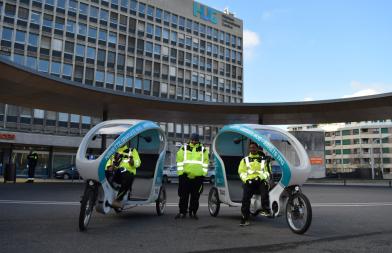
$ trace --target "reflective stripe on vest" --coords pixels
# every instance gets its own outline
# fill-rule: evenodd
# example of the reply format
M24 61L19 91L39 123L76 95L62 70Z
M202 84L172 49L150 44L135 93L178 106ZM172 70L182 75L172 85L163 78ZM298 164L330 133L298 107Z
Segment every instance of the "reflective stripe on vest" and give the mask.
M256 172L256 171L253 170L250 165L249 157L247 157L249 156L245 157L245 162L248 169L247 172L247 174L252 174ZM264 173L264 170L265 160L261 160L260 167L261 171L258 172L260 175L263 171Z
M180 164L181 167L181 165L190 164L199 164L203 166L204 167L208 167L208 163L206 166L203 162L204 160L204 146L202 146L202 151L201 149L202 154L201 161L195 160L187 160L187 144L184 144L184 160L182 164L180 163L177 163L177 167Z

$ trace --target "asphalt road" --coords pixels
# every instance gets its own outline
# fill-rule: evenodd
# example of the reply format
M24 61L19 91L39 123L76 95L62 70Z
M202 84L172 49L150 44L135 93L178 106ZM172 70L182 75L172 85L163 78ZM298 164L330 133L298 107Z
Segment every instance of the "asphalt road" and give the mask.
M305 235L295 235L288 227L284 217L273 219L258 217L247 227L239 227L239 208L222 207L218 217L214 218L209 215L206 205L207 201L208 186L202 195L198 221L188 219L174 220L177 209L176 185L168 185L168 206L165 211L165 215L160 217L155 214L155 207L138 207L119 214L112 213L105 215L94 213L87 233L78 232L79 199L83 191L83 184L43 183L40 184L0 184L0 252L171 252L342 252L392 252L392 189L385 187L334 186L308 185L303 188L304 192L310 199L313 209L313 219L311 227Z

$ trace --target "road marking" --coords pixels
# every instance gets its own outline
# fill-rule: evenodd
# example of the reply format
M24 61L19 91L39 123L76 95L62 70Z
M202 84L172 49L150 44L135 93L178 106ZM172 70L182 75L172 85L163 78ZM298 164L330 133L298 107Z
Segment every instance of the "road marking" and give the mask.
M315 203L311 204L313 208L314 207L365 207L388 206L392 206L392 202L369 202L367 203ZM0 200L0 204L10 204L33 205L55 205L76 206L80 205L80 202L76 202L54 201L41 201L19 200ZM168 207L178 207L178 203L166 203L167 208ZM200 207L208 207L208 203L200 203ZM155 206L155 202L150 204L144 206ZM222 204L221 207L229 207L229 206Z
M313 208L314 207L366 207L385 206L392 206L392 202L371 202L369 203L317 203L311 204Z

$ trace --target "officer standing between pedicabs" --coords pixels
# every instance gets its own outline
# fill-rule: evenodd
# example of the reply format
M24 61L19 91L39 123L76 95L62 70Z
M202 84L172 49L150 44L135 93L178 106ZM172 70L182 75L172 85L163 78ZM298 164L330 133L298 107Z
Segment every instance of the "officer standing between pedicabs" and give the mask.
M189 211L189 216L197 220L198 218L197 213L199 206L199 199L203 189L203 184L204 178L207 174L209 161L208 151L200 142L198 133L192 133L190 142L182 146L177 153L176 162L177 160L177 172L179 176L179 181L178 194L180 198L179 203L179 212L175 217L175 219L181 218L185 218L187 213L189 198L190 196Z
M251 142L249 145L250 154L241 160L238 170L241 180L243 183L243 192L241 212L242 214L240 225L245 226L249 225L250 207L251 199L254 194L261 194L262 208L262 213L266 215L270 213L269 204L269 189L268 180L270 176L270 163L268 163L266 159L262 159L258 146L256 143Z
M122 208L122 204L121 202L126 193L132 191L132 185L136 174L136 170L141 164L140 158L138 153L136 149L131 149L126 145L122 146L117 152L121 158L121 160L119 163L118 168L113 168L118 170L114 173L118 173L114 177L117 178L121 185L120 189L115 200L113 200L112 205L115 208Z

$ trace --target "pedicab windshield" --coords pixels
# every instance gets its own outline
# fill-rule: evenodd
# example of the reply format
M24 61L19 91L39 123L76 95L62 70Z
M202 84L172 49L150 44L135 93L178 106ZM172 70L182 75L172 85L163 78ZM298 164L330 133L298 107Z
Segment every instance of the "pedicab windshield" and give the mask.
M248 146L250 142L256 142L256 140L248 138L248 137L236 132L232 132L228 131L220 134L216 141L215 146L217 153L222 157L239 157L243 158L249 154ZM297 152L291 140L284 134L278 131L268 129L255 129L253 130L265 140L270 143L279 150L289 164L293 166L300 166L300 160ZM230 160L236 160L236 162L232 161L230 163L231 166L233 166L237 163L239 158L235 159ZM263 151L265 155L272 157L264 147ZM278 165L275 161L272 163ZM263 148L262 146L259 148Z
M100 149L96 149L98 148L102 140L101 140L105 135L107 144L106 147L107 148L119 137L125 132L134 126L134 124L121 124L123 125L110 126L104 127L98 130L88 144L89 152L85 155L89 159L95 159L99 157L104 150ZM160 132L155 129L150 129L139 134L135 136L131 139L125 143L132 148L136 148L139 153L150 154L158 154L163 151L164 146L163 137Z
M294 166L299 166L300 164L300 160L297 152L295 148L293 143L289 140L287 136L280 132L274 130L256 129L254 130L266 139L276 147L281 153L285 158L288 163Z

